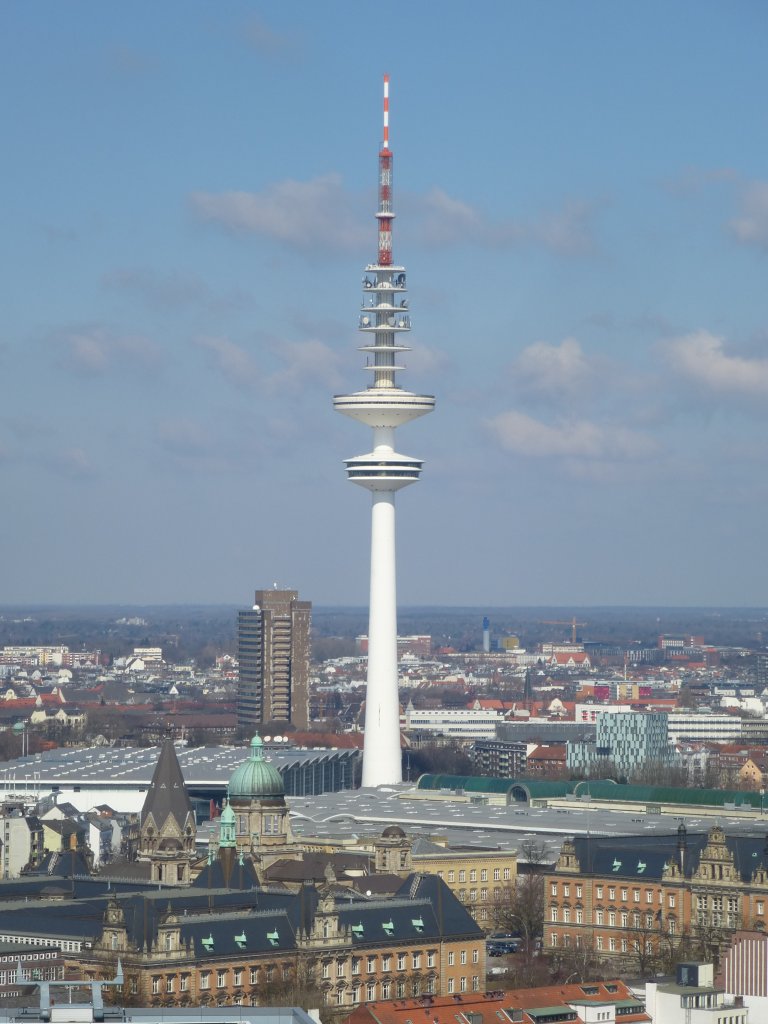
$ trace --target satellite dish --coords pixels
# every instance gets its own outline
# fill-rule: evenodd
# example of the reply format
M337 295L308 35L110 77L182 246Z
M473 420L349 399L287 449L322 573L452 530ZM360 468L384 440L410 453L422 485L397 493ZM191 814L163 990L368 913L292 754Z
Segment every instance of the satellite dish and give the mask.
M366 316L362 317L362 322L363 326L368 326L370 323L370 318Z

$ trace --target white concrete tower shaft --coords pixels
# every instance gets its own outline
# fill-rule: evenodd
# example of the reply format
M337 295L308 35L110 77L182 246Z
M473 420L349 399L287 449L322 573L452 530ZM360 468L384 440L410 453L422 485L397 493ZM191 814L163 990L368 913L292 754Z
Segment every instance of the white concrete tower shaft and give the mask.
M397 453L395 445L395 428L434 410L435 397L410 393L397 385L396 374L405 368L396 363L399 355L410 350L400 338L410 330L405 267L392 264L392 153L389 147L389 77L384 77L384 135L379 157L378 254L376 263L366 265L359 328L365 339L366 368L373 376L366 390L334 397L334 409L373 428L373 448L369 453L345 460L349 479L372 492L371 560L368 664L362 785L370 787L402 782L402 766L400 742L397 643L395 512L395 492L419 479L423 461Z

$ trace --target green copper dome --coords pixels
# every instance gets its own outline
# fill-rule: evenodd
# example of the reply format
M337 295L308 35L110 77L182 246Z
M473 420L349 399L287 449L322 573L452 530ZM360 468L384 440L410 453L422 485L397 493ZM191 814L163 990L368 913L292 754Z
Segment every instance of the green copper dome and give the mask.
M264 798L283 798L285 791L283 780L278 770L264 759L262 739L255 735L250 744L250 757L236 769L230 780L228 789L230 800L241 801L258 800Z

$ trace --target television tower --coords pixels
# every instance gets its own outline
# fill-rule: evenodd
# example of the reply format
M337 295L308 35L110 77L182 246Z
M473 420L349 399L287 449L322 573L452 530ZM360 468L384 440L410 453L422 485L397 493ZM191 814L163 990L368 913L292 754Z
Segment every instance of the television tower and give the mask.
M395 428L434 410L434 397L409 393L396 384L396 373L405 369L396 363L399 354L411 350L401 342L404 333L410 331L405 268L392 262L392 153L389 147L389 76L384 75L383 142L379 153L378 224L378 254L376 263L366 265L363 281L363 300L358 328L366 340L359 350L367 354L366 368L373 376L365 390L334 397L334 409L373 428L373 450L369 453L345 460L349 479L372 492L371 558L368 659L362 786L372 787L402 782L398 682L395 531L395 492L419 479L423 461L397 453L395 446Z

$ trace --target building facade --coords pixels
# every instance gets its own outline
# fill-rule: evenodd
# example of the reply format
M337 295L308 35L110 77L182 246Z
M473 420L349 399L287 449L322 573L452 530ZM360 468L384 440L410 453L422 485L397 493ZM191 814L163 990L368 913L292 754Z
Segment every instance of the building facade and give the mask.
M735 932L746 928L764 930L768 915L768 843L764 837L726 834L718 824L705 833L688 833L682 823L676 834L667 836L581 837L564 841L554 872L545 875L545 949L551 953L572 947L593 950L600 958L620 960L643 971L656 964L675 963L694 950L717 961Z
M668 766L674 762L675 754L668 737L668 714L664 712L641 712L619 713L610 711L597 713L595 742L569 743L567 753L567 766L570 770L588 772L600 767L601 763L609 763L619 772L630 774L646 765Z
M229 907L220 894L200 890L198 897L160 896L108 900L96 939L68 960L68 966L90 979L110 975L119 956L131 998L156 1006L258 1005L268 1000L271 984L299 984L318 992L326 1006L352 1008L362 1002L418 996L485 991L485 945L483 933L440 880L416 874L407 877L394 897L379 901L335 892L333 884L303 887L299 892L249 888L247 893L235 893Z
M297 590L256 590L253 608L238 613L238 645L239 677L237 711L239 727L250 729L266 723L288 723L299 729L306 729L308 724L308 693L310 648L311 602L299 600Z

